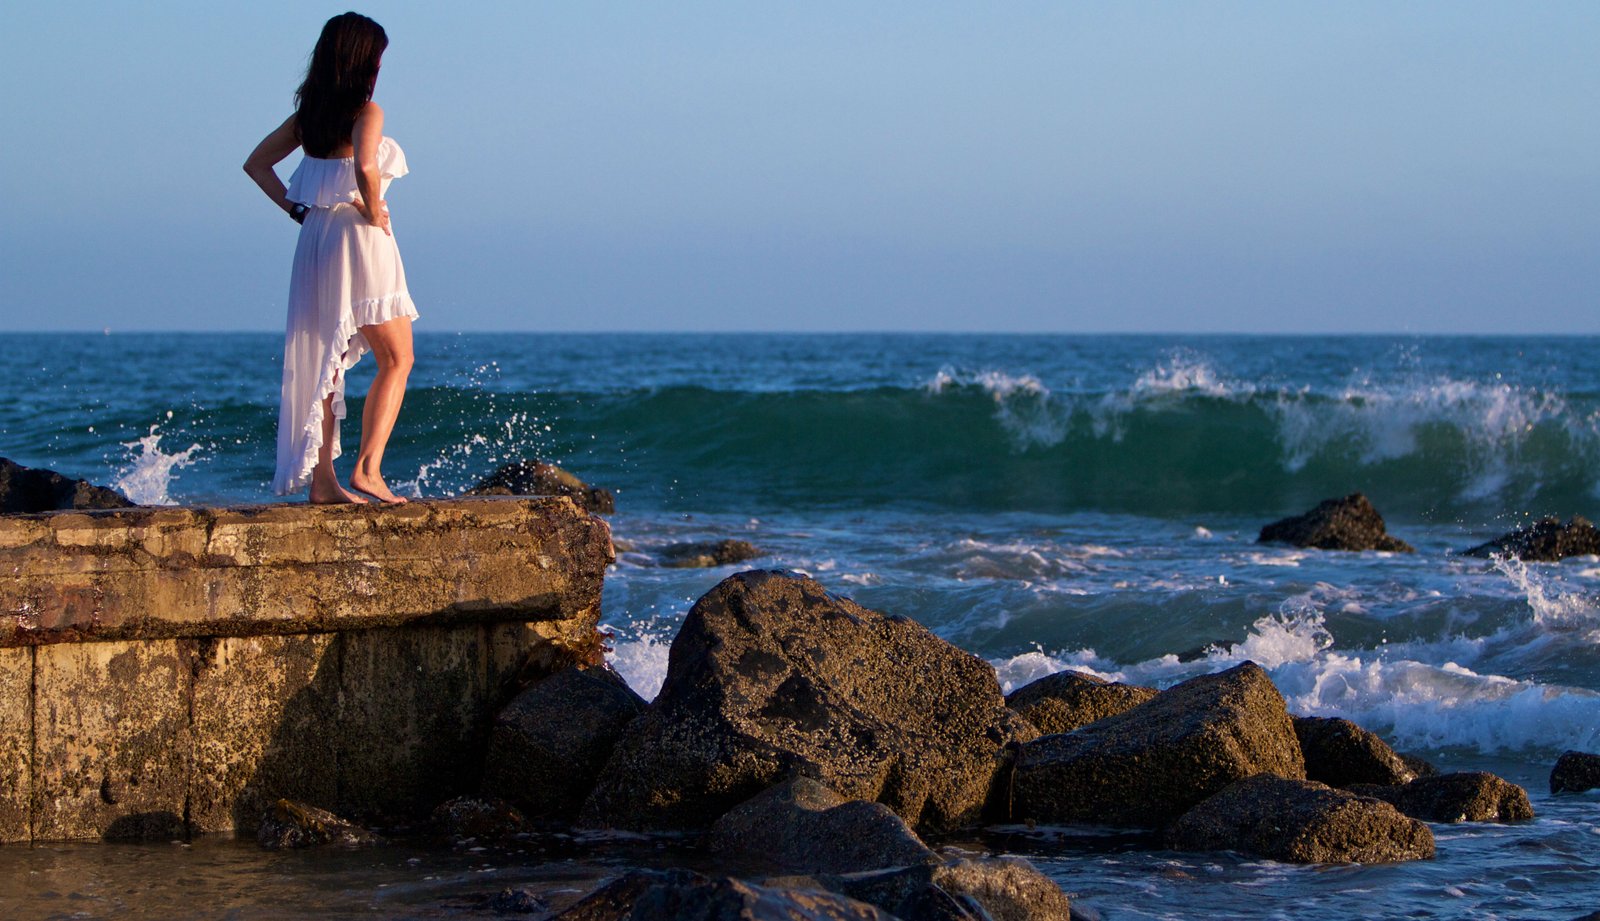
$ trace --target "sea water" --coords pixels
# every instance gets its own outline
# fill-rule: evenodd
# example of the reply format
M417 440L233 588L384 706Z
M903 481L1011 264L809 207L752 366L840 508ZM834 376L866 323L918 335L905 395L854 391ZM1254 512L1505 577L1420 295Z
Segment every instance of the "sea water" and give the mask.
M1458 552L1539 516L1600 513L1600 338L856 335L489 335L426 333L419 325L416 369L384 471L398 492L453 496L502 463L529 458L552 460L618 496L612 531L631 546L608 573L603 607L613 665L647 698L661 686L671 637L694 600L738 567L685 571L651 566L651 552L672 542L739 537L767 551L754 565L800 571L874 609L909 616L992 663L1006 690L1064 667L1160 687L1250 659L1266 668L1296 714L1347 717L1447 770L1491 769L1527 787L1539 818L1527 824L1436 826L1436 860L1379 867L1301 868L1225 855L1168 853L1141 836L1090 830L993 829L962 846L1025 854L1103 918L1571 917L1600 907L1600 794L1551 798L1547 771L1564 749L1600 751L1600 559L1541 564L1459 557ZM272 477L281 341L272 334L8 335L0 358L0 456L113 485L142 503L263 503ZM107 896L134 864L252 879L296 863L201 841L191 846L0 848L0 878L54 873L98 882L67 911L159 913L150 898ZM434 887L398 852L336 861L338 899L303 881L296 890L326 911L445 913L478 871L459 858ZM1365 492L1416 554L1332 553L1255 544L1260 525L1354 491ZM505 859L484 886L553 872L536 861ZM352 421L373 369L370 360L350 374ZM234 907L238 917L271 916L267 899Z

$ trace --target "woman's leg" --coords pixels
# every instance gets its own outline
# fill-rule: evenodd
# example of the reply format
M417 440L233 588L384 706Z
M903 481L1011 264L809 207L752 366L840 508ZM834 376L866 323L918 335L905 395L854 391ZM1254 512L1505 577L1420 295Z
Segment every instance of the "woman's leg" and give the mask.
M351 483L354 488L387 502L403 502L407 500L393 494L385 484L380 471L384 451L401 407L408 376L413 362L411 318L402 317L380 324L360 327L378 363L378 371L367 395L363 411L360 447Z
M318 460L312 471L309 500L314 504L344 504L348 503L365 504L366 500L343 489L338 482L333 466L332 449L334 432L338 421L335 417L333 409L333 394L323 400L322 442L318 455Z

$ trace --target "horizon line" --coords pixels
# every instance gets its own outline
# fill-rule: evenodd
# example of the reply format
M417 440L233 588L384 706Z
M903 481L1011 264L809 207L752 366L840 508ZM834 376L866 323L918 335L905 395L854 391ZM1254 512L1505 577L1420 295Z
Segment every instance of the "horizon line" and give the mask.
M414 333L421 336L472 335L620 336L894 336L1073 336L1096 337L1169 337L1176 336L1219 337L1242 336L1296 338L1325 337L1382 338L1577 338L1600 337L1600 330L1590 332L1412 331L1359 330L1343 331L1222 330L1202 331L1168 330L1079 330L873 329L806 330L802 329L575 329L553 330L502 328L435 329L419 326ZM282 329L239 328L235 329L117 329L103 327L99 329L76 328L0 330L0 335L77 335L92 336L147 335L249 335L282 334Z

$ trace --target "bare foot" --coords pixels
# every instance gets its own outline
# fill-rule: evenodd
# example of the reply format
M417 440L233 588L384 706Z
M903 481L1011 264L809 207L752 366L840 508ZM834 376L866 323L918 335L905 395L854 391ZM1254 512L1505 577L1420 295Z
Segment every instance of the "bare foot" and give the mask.
M368 495L383 503L403 504L409 501L404 497L399 496L390 491L381 476L366 477L356 473L352 473L350 482L352 488Z
M344 489L336 483L330 488L325 488L320 484L313 484L310 490L309 500L311 504L323 505L346 504L367 504L367 500Z

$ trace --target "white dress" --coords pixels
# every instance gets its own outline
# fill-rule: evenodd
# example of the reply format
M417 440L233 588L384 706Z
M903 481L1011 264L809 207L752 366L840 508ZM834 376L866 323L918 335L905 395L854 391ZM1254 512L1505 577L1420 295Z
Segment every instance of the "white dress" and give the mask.
M326 159L306 156L290 178L287 198L310 207L299 234L292 270L286 330L274 491L281 495L298 492L308 485L322 442L323 400L332 393L335 418L345 418L345 373L370 348L359 328L403 317L416 318L395 238L367 221L351 202L359 198L353 157ZM392 139L383 137L377 155L383 196L392 180L408 173L404 153ZM338 424L333 429L332 457L341 456Z

